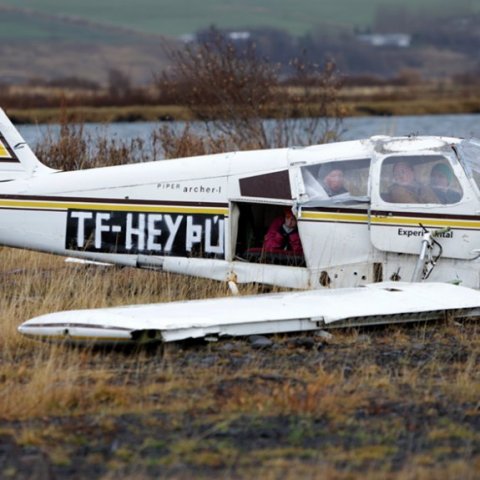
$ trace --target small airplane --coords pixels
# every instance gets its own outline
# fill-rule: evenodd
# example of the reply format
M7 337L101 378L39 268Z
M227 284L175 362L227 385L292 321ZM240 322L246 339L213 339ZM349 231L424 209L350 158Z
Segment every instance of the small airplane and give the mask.
M480 141L445 137L381 137L305 147L236 152L67 172L53 170L41 164L4 112L0 109L0 244L72 257L80 260L184 274L228 282L234 292L238 283L255 282L297 290L281 293L52 313L23 322L18 329L23 334L34 338L78 342L125 342L174 341L189 338L320 330L326 326L353 326L471 316L479 314L480 309L480 227ZM277 244L270 246L265 241L275 224ZM297 245L287 244L293 231Z

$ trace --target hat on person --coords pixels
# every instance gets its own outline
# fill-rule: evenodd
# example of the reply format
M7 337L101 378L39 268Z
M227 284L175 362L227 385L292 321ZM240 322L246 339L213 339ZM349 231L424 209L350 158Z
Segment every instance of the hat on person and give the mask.
M340 171L343 173L344 170L342 166L337 162L333 163L329 163L322 165L321 166L318 172L318 177L319 179L323 179L329 175L332 171Z
M441 163L440 163L438 164L437 164L433 167L431 172L431 176L435 174L440 174L446 177L450 183L452 181L453 175L451 170L450 167L445 164Z
M285 218L290 217L295 217L295 216L291 208L292 207L285 207L284 210L284 214Z

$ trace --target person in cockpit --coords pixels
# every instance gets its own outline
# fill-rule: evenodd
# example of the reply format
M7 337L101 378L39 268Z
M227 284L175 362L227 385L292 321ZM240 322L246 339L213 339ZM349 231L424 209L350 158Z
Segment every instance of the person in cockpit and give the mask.
M457 191L451 188L451 184L453 180L453 173L449 166L443 163L438 163L432 168L430 176L430 185L441 203L444 204L451 204L459 202L461 198L461 194Z
M329 164L320 166L318 176L319 180L323 187L326 192L330 197L343 194L348 193L348 191L345 187L344 180L344 172L342 168L338 165L327 165Z
M393 166L393 177L394 183L389 187L388 196L391 203L439 203L439 200L432 189L432 188L424 185L417 180L413 166L407 161L402 159L397 161Z

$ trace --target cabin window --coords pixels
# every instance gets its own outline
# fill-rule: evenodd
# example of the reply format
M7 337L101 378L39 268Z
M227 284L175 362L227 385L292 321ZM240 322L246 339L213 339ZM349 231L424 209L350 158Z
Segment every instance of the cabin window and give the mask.
M464 194L447 158L441 155L413 156L404 156L394 156L386 158L382 164L380 186L380 195L383 200L390 203L415 204L454 204L459 202Z
M239 211L238 230L235 248L235 256L236 260L277 265L298 266L306 266L295 217L289 206L246 203L238 203L237 206Z
M305 188L305 192L308 198L307 204L311 205L329 203L354 203L359 200L367 201L370 159L358 159L354 160L335 161L306 166L301 169Z

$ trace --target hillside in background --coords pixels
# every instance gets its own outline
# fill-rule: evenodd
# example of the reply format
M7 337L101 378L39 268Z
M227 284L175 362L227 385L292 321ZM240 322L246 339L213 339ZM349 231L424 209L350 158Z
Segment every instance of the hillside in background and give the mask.
M248 38L259 46L259 54L285 66L301 52L306 52L309 62L322 63L326 58L333 59L343 75L392 78L407 74L419 78L449 78L460 75L476 75L480 68L478 53L480 49L480 0L460 0L454 5L447 0L423 0L419 6L415 0L406 0L399 6L397 0L367 0L359 2L351 0L299 0L295 3L284 0L247 0L241 3L223 0L205 0L201 2L182 0L138 0L134 2L119 0L68 2L61 0L0 0L0 84L21 84L75 77L107 86L113 73L120 72L134 84L146 85L168 64L164 51L165 42L183 41L186 35L196 39L213 24L221 29L248 32ZM367 37L371 34L401 33L405 38L379 46L373 37Z
M287 0L244 0L240 2L229 0L204 0L200 2L189 0L113 0L83 0L79 2L67 2L63 0L0 0L0 6L9 6L19 10L29 9L32 11L63 19L67 18L106 24L130 29L143 33L175 36L194 32L213 24L220 28L236 28L269 27L282 29L293 35L303 35L314 30L321 25L328 25L347 28L365 28L374 27L377 15L385 8L399 8L397 0L364 0L360 2L353 0L298 0L294 2ZM400 9L406 9L418 16L444 16L480 12L480 0L458 0L454 2L447 0L402 0ZM31 37L33 32L26 29L20 29L13 32L14 37ZM73 39L78 32L64 32L67 39ZM45 32L37 32L33 35L45 36Z

